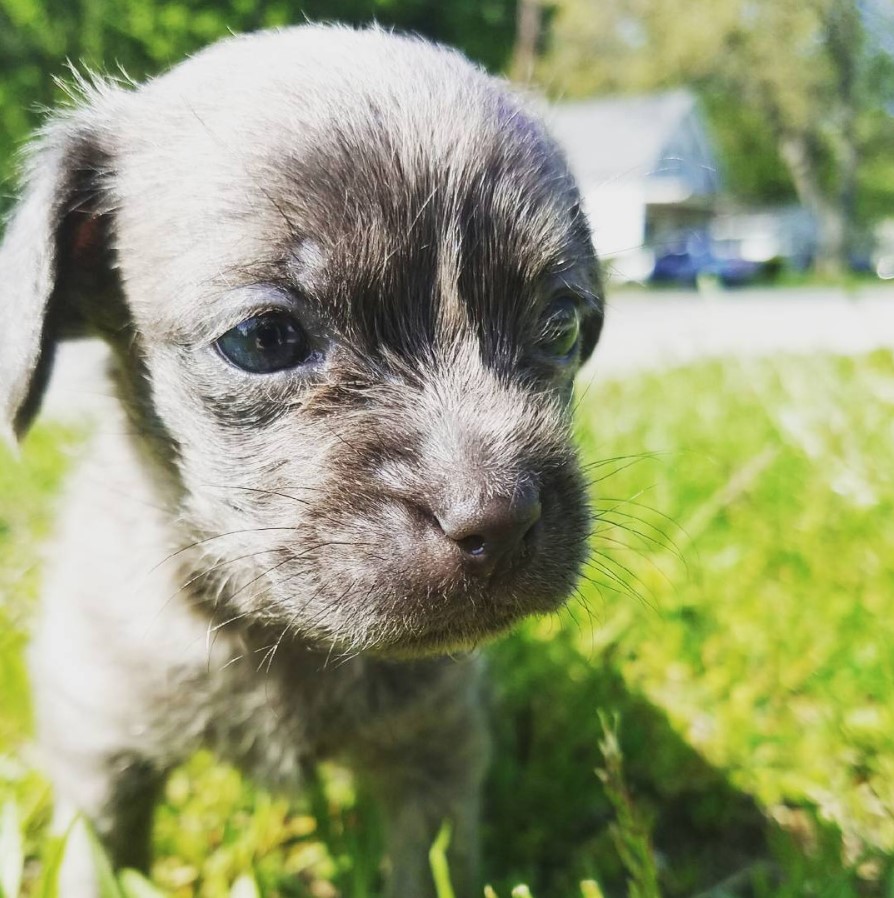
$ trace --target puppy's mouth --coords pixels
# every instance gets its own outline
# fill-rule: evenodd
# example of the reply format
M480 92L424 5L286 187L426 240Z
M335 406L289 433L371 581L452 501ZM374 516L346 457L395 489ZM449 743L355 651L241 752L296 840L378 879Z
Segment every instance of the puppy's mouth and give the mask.
M562 503L553 490L544 490L510 506L500 501L481 503L450 517L409 502L379 499L375 504L357 499L353 514L331 515L309 535L309 548L295 553L295 563L278 565L270 594L296 634L348 651L364 650L391 656L411 656L469 649L497 635L525 616L554 612L572 593L587 551L588 511L580 490L562 491Z

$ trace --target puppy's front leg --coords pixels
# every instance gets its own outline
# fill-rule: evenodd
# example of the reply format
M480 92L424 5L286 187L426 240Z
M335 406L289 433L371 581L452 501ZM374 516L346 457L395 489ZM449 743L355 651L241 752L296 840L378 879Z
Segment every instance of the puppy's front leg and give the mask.
M422 764L413 772L396 765L381 786L386 816L388 854L390 863L386 892L387 898L434 898L435 890L429 859L429 852L441 826L447 823L451 834L448 856L448 864L451 883L458 898L470 898L481 894L479 882L479 821L481 776L478 770L445 769L441 764L432 763L430 767Z
M358 764L384 809L388 857L390 864L386 893L389 898L434 898L435 890L429 862L430 849L443 823L450 825L451 835L448 856L450 877L457 898L469 898L480 895L479 874L479 823L481 786L489 754L488 733L479 695L477 662L460 662L447 674L448 689L443 682L437 684L426 701L415 703L411 713L399 716L391 726L383 727L386 736L363 748ZM409 664L406 676L412 679L418 666Z
M127 867L148 873L150 860L153 811L162 790L164 777L145 761L123 757L106 759L59 758L54 765L53 777L57 795L57 805L53 823L54 832L67 833L77 818L83 816L95 830L115 870ZM68 839L61 875L60 894L65 898L97 898L101 893L92 849L85 828L77 827Z

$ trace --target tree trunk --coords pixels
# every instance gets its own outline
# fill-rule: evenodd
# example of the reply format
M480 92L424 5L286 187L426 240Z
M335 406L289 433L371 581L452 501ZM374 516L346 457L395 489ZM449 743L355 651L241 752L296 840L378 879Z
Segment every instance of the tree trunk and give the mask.
M542 9L541 0L518 0L516 20L516 38L510 70L511 77L516 81L523 82L531 82L537 58L542 22Z
M823 189L817 165L805 134L787 131L780 138L780 153L789 170L800 201L815 217L818 229L817 257L815 263L816 270L827 276L838 277L844 273L847 263L847 246L849 234L848 218L841 194L830 198Z
M850 256L856 249L856 206L860 157L857 130L857 117L859 101L860 63L863 52L863 30L859 11L854 0L833 0L826 12L824 23L825 39L828 55L836 75L836 90L838 127L834 130L833 143L836 166L836 177L843 220L845 256Z

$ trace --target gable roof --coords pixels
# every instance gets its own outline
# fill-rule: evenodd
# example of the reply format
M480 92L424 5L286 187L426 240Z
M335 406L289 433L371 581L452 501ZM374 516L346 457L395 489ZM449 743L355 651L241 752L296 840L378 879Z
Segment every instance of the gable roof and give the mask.
M641 180L671 176L685 179L695 194L714 193L720 188L717 161L702 121L695 96L688 90L676 90L657 94L600 98L555 104L546 113L547 122L553 134L565 150L576 177L584 184L621 180Z

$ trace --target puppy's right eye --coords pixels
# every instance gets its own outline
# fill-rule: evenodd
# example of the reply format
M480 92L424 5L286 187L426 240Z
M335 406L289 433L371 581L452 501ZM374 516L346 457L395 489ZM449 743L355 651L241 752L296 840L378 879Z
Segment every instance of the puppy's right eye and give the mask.
M270 312L246 319L221 336L215 344L221 355L232 364L245 371L257 374L265 374L296 367L310 360L313 355L307 336L301 327L290 315L280 312Z

